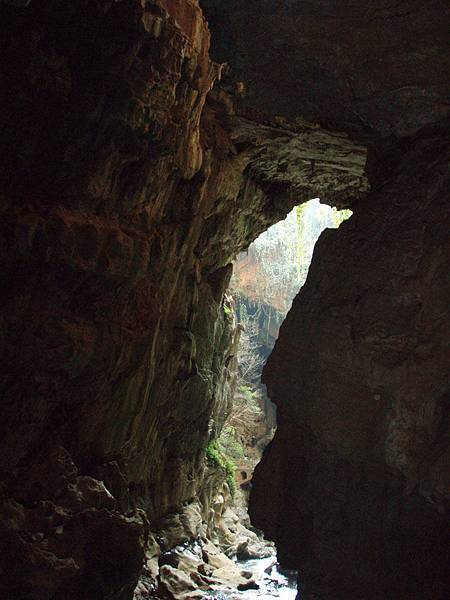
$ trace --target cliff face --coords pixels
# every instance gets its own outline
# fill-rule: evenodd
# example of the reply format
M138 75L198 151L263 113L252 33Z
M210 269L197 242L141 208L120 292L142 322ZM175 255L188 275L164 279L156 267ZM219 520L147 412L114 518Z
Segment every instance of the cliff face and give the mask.
M337 230L327 230L318 241L308 278L281 328L278 341L262 375L270 397L278 406L278 428L276 434L255 474L251 502L253 522L275 540L281 560L300 569L300 580L310 589L323 592L325 598L417 598L435 600L446 597L449 584L446 551L448 544L449 473L450 451L448 436L448 282L445 274L450 267L449 226L449 175L445 132L438 128L406 142L390 156L391 174L375 169L371 173L373 190L356 208L353 217ZM269 484L277 493L266 495Z
M343 136L319 130L262 126L233 114L233 82L212 88L221 68L208 58L209 32L197 3L178 0L99 2L80 0L68 4L58 1L1 7L1 237L1 345L0 466L1 482L0 591L5 597L68 598L130 598L139 573L147 531L184 502L202 494L205 446L220 428L229 408L232 368L233 324L222 304L233 257L294 204L317 194L351 204L367 187L362 172L366 151Z
M194 493L213 404L207 387L229 377L215 366L225 352L233 331L220 313L220 291L214 302L212 287L205 281L201 297L217 312L217 324L203 343L212 367L204 379L194 373L195 341L194 318L199 296L198 268L193 253L200 232L191 235L179 224L202 195L204 183L189 185L202 160L198 129L204 101L218 70L208 59L209 34L197 5L185 4L182 16L176 3L143 7L140 2L51 4L33 3L27 10L3 9L2 16L2 299L2 348L1 469L4 480L2 522L2 594L38 597L130 597L141 567L147 520ZM166 407L170 399L176 402L183 390L187 400L171 413ZM186 428L187 419L198 419L197 429ZM144 506L148 514L129 511ZM216 408L227 399L218 396ZM197 388L201 399L195 404Z

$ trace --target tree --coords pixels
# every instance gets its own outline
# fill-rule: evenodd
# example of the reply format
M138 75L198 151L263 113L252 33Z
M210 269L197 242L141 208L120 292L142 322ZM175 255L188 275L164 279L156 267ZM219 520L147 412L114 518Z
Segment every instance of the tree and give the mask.
M256 382L259 379L264 360L258 351L258 337L259 333L258 320L249 316L243 326L240 337L237 356L238 360L239 380L246 383Z

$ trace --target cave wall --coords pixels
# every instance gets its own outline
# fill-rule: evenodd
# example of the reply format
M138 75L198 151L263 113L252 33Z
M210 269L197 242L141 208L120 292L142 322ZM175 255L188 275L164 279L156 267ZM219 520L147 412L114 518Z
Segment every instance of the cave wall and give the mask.
M363 173L366 150L343 135L301 126L289 128L255 122L235 114L234 105L239 88L208 55L209 31L196 0L36 2L0 4L1 93L1 257L0 553L1 595L18 598L130 598L138 576L149 529L188 500L204 495L204 454L207 441L216 435L228 412L233 378L233 322L222 304L233 257L271 224L284 216L298 199L308 200L317 190L348 205L359 199L368 185Z
M130 598L141 568L148 532L185 503L206 494L204 451L208 440L217 434L228 411L233 380L234 324L223 304L234 256L296 204L319 195L324 202L353 209L356 215L336 233L326 233L319 244L310 278L295 304L267 369L266 380L280 413L279 431L256 476L253 510L256 522L277 540L284 562L301 566L309 581L328 578L333 593L360 590L367 582L379 597L391 597L371 571L390 586L394 570L410 578L426 599L443 592L441 549L445 506L445 389L442 360L444 287L445 186L442 143L447 137L446 42L443 2L357 3L332 1L273 3L203 1L219 44L227 38L227 59L245 81L243 85L209 57L210 32L196 0L0 2L1 187L0 550L0 596L20 598ZM368 171L372 192L363 173L367 143L371 148ZM261 496L265 481L278 505ZM352 133L356 141L321 124Z
M275 2L271 0L233 0L229 3L202 0L212 31L212 56L228 61L248 87L242 111L269 120L278 114L292 122L310 122L346 131L369 147L367 170L371 192L352 208L355 215L336 232L326 232L318 243L308 280L293 305L263 376L272 400L277 404L278 430L255 475L250 507L254 522L276 541L280 557L288 566L300 567L300 582L325 598L445 598L449 589L446 564L449 481L448 428L448 365L445 345L448 338L448 183L449 95L448 8L441 0L419 1L324 0Z
M440 120L449 114L447 74L450 68L450 58L447 48L449 17L447 4L445 0L291 0L227 0L202 0L202 6L212 31L212 55L216 60L228 62L248 88L245 103L249 111L257 111L267 115L282 115L291 120L298 117L363 138L412 135L423 126Z
M448 235L450 221L447 125L424 130L417 136L380 151L377 156L389 156L390 174L385 164L370 160L369 178L373 191L355 207L353 216L336 230L326 230L318 240L308 278L281 327L279 338L262 374L270 397L277 405L278 430L255 474L250 506L254 524L275 540L281 561L300 570L299 579L304 588L325 598L412 598L438 600L447 597L449 586L447 553L450 486L448 320L450 249ZM268 486L276 492L267 495Z

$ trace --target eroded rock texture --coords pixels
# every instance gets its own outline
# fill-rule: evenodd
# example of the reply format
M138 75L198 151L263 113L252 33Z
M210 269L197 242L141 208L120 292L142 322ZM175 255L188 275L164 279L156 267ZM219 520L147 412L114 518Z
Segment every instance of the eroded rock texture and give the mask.
M129 599L138 578L145 549L153 545L148 533L171 515L176 522L184 505L196 506L195 531L207 522L213 492L204 459L206 444L220 429L229 408L236 340L224 297L234 256L295 204L319 195L324 202L357 208L354 218L337 233L323 236L310 278L289 318L266 376L280 415L279 432L261 468L253 507L256 520L277 540L283 559L302 566L309 581L330 579L330 593L359 596L436 598L443 594L443 515L448 497L445 477L446 389L442 351L444 335L446 200L442 142L449 128L422 129L448 113L446 30L443 2L342 2L258 2L204 2L227 42L225 57L241 72L249 91L242 110L234 107L243 87L209 58L209 32L197 0L42 1L0 3L1 262L0 491L0 595L6 598L72 599L89 598ZM370 195L364 174L365 148L341 133L322 130L316 122L349 132L372 145ZM377 141L390 135L417 135L416 139ZM278 505L266 500L268 485Z
M257 134L258 123L234 116L233 97L240 86L226 80L213 87L222 69L208 58L209 32L196 0L60 1L0 4L1 70L1 241L0 516L0 594L16 598L129 598L136 583L149 527L193 498L202 497L205 445L220 429L229 407L235 349L233 322L222 304L234 255L297 202L320 194L348 205L360 198L367 185L362 173L366 150L339 134L270 125Z
M325 598L439 598L448 596L445 562L449 484L448 432L448 368L444 345L448 337L448 190L445 149L448 139L448 8L439 0L424 3L414 0L391 2L317 0L313 2L237 0L225 4L215 0L202 2L213 32L213 55L229 62L248 87L244 111L269 119L281 114L293 122L309 121L346 131L370 146L368 173L372 191L354 207L355 216L337 232L324 235L316 251L308 283L297 298L266 371L265 380L278 407L279 429L256 474L251 506L254 522L275 539L284 562L301 567L303 580L323 587Z
M270 397L278 406L278 430L255 475L250 509L254 522L276 541L280 556L288 565L300 567L300 580L307 588L324 592L324 598L416 598L434 600L448 597L448 523L450 484L448 356L449 324L448 318L450 250L448 235L450 223L447 129L438 128L401 144L389 154L390 174L384 163L372 172L373 191L358 205L352 218L337 230L326 230L319 240L307 280L281 328L280 335L263 375Z

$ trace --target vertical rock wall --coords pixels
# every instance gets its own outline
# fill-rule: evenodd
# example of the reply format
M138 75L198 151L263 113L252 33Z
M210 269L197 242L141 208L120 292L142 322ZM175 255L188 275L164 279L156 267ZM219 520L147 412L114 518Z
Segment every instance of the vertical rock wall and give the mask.
M326 230L318 241L306 284L295 299L263 375L271 399L278 405L278 432L256 471L250 509L254 524L275 540L282 561L300 569L299 579L309 590L322 591L324 598L380 598L436 600L448 597L448 529L450 448L449 444L448 317L450 251L448 233L450 224L447 149L448 129L444 124L401 143L387 144L369 161L372 192L354 208L354 216L337 230Z

